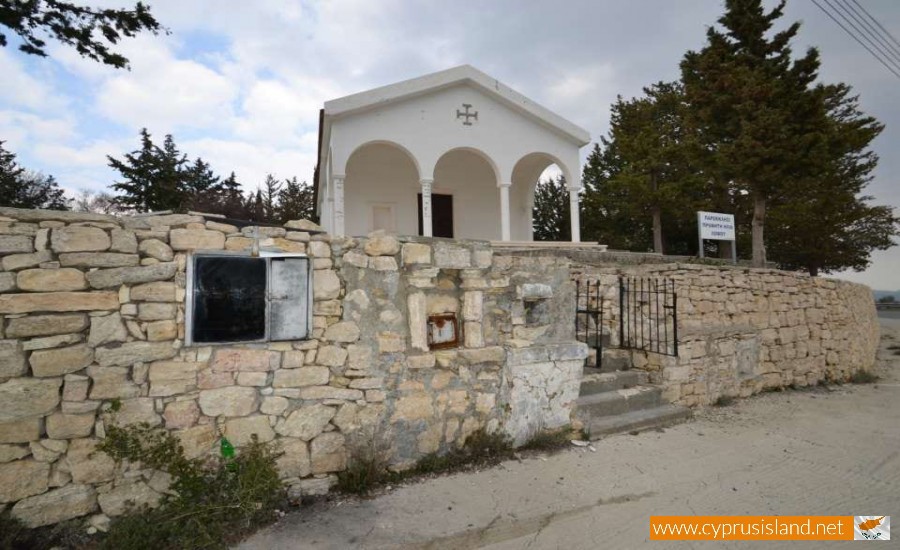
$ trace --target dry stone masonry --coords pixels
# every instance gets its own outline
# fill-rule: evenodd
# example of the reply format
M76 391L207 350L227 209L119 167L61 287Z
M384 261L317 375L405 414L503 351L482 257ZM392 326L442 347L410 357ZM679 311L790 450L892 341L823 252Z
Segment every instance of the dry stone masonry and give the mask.
M359 445L383 444L394 467L405 468L427 453L447 451L477 429L504 430L520 443L537 431L569 423L586 348L573 339L574 286L570 281L568 259L495 257L487 242L395 238L381 233L358 239L333 239L305 221L290 222L283 227L238 227L207 216L171 214L117 218L97 214L0 208L0 503L30 527L85 516L92 525L104 525L133 506L156 505L168 488L168 477L135 464L117 464L96 448L109 422L165 427L179 438L189 458L214 454L221 433L239 447L255 437L280 446L279 469L294 496L326 492ZM309 255L312 266L312 336L307 340L185 346L188 255L202 250L249 254L259 250ZM459 346L435 351L428 343L427 319L434 314L455 314L459 324ZM122 405L114 415L104 411L113 399Z
M690 406L713 404L721 396L744 397L767 390L785 387L814 385L822 381L844 381L857 371L869 369L873 365L879 338L879 326L870 288L865 285L774 270L687 264L646 264L626 266L581 266L575 270L574 277L600 281L601 288L605 288L604 330L614 347L619 341L618 276L673 279L678 296L679 353L677 357L637 351L630 353L630 360L636 368L649 371L651 382L664 385L664 396L673 402Z

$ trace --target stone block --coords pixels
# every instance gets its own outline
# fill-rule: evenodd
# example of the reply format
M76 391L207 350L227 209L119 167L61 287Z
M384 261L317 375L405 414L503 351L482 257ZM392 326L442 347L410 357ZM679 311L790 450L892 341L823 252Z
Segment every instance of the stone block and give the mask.
M354 401L363 399L364 395L362 391L349 389L339 388L328 386L311 386L299 389L299 396L301 399L316 400L324 399L343 400Z
M89 514L95 511L97 507L97 499L95 489L87 485L67 485L67 486L21 500L12 509L12 516L20 521L28 528L36 528L58 523Z
M101 367L120 366L129 366L139 362L149 362L167 359L176 355L177 351L170 342L145 342L138 341L125 343L117 347L104 347L95 349L95 358Z
M137 266L141 258L136 254L84 252L86 253L64 253L59 255L59 261L61 266L66 267L90 268L92 267L107 268L128 267Z
M483 293L479 291L470 291L464 293L463 307L462 316L465 321L482 321L483 297Z
M104 514L111 517L119 516L131 512L139 512L143 507L156 508L162 499L162 495L153 490L143 481L118 485L109 491L100 493L97 499L99 505Z
M236 417L249 415L258 409L258 393L256 389L247 387L234 386L200 391L199 404L203 414L214 417L219 416Z
M491 346L478 349L459 349L458 356L468 364L472 365L484 363L502 363L506 358L506 350L498 346Z
M310 458L307 443L301 439L291 438L283 438L279 440L280 445L281 455L276 461L276 466L282 479L287 478L296 478L309 476L311 472Z
M316 357L316 362L321 365L336 367L340 367L345 364L348 354L347 350L337 346L322 346L318 351Z
M155 281L168 280L174 277L177 267L173 262L145 266L104 269L90 272L86 275L91 287L101 289L118 287L124 284L130 285Z
M100 317L91 317L90 321L91 325L90 331L88 339L88 344L93 347L108 343L117 342L123 342L127 339L128 333L126 328L122 320L120 313L115 312L108 315Z
M157 281L133 286L130 289L130 298L132 301L145 302L174 302L176 298L176 285L172 282Z
M31 496L43 493L48 489L49 484L50 464L27 459L0 464L0 503L14 502Z
M188 250L219 250L224 248L225 240L225 235L218 231L213 231L205 229L173 229L170 233L170 242L172 249L177 251Z
M323 231L322 227L315 223L311 221L303 219L298 220L291 220L285 223L284 227L297 230L308 232L319 232Z
M424 292L413 292L408 295L407 299L409 327L411 338L411 348L422 351L428 351L427 332L426 301Z
M17 273L16 284L20 291L41 292L75 291L86 289L87 285L84 274L80 270L72 268L61 268L57 269L25 269Z
M467 348L479 348L485 346L482 323L470 321L465 321L464 326L463 335L464 339L464 343Z
M0 254L21 253L29 253L35 250L33 245L34 239L28 235L0 235Z
M200 411L195 400L190 400L186 401L176 401L168 404L165 409L163 416L165 421L165 427L168 429L178 429L191 427L197 423L200 415Z
M161 320L148 323L146 331L146 336L148 341L158 341L173 340L177 338L177 323L173 320Z
M16 254L11 254L3 257L0 263L4 271L16 271L22 269L34 267L52 260L52 255L50 251L39 251L34 253ZM3 236L0 236L0 240L2 240ZM24 238L30 242L30 239ZM4 253L0 250L0 254Z
M277 369L280 363L280 352L261 349L242 349L224 348L215 350L211 364L212 371L217 373L226 372L267 372Z
M308 441L321 433L329 422L336 414L336 409L331 407L320 404L304 406L295 410L283 421L276 426L276 431L281 435L287 437L300 439L304 441Z
M471 251L467 248L460 246L441 244L434 245L434 264L439 268L462 269L471 268Z
M45 415L53 411L60 402L60 394L59 390L62 384L62 378L48 379L14 378L0 385L0 422L4 423L22 420L32 417Z
M346 343L351 343L357 341L360 336L360 330L357 324L352 321L342 321L329 326L326 330L324 336L325 340Z
M14 273L0 273L0 293L6 293L15 290L15 286L16 276Z
M112 418L114 423L121 426L136 424L147 424L151 426L155 426L163 423L160 415L156 412L154 400L153 398L139 397L141 398L125 399L121 401L121 407Z
M6 444L13 443L27 443L31 441L39 439L42 425L40 417L32 417L10 421L0 421L0 443Z
M429 245L417 243L403 243L401 251L401 257L404 265L425 264L431 264L431 248Z
M337 432L328 432L320 435L313 439L310 445L310 460L312 473L317 475L330 472L334 472L344 470L347 464L347 451L345 447L345 436Z
M262 415L255 415L242 418L238 418L230 419L225 422L225 435L231 443L238 447L246 445L252 442L252 436L256 435L259 442L267 442L271 441L275 438L275 434L270 425L268 416Z
M403 335L393 332L378 332L377 338L379 353L396 353L406 351L406 340Z
M431 396L427 394L419 393L403 396L397 399L393 416L392 415L391 422L404 421L408 422L431 418L434 413Z
M398 266L395 257L385 256L375 257L370 260L370 267L377 271L398 271Z
M151 385L149 395L155 397L178 395L195 389L197 384L197 373L205 364L197 362L158 361L151 364L149 368L148 377Z
M436 363L436 359L435 354L428 354L409 356L407 359L407 364L408 368L414 369L433 368Z
M319 270L314 273L313 277L313 291L315 300L331 300L339 297L341 288L341 282L333 270Z
M115 310L119 309L118 292L48 292L46 293L7 294L0 294L0 314L15 314L37 312L59 312Z
M252 250L254 239L246 237L239 237L227 237L224 249L232 251L241 251Z
M24 375L27 371L27 365L24 352L21 344L16 340L0 340L0 379L12 378Z
M17 460L26 457L30 454L30 450L28 446L4 444L0 444L0 463L5 463Z
M111 229L111 250L131 254L137 252L137 239L133 232L133 231L121 229Z
M51 231L50 243L52 250L58 253L71 252L81 252L104 251L110 248L111 242L109 235L103 230L95 227L83 226L67 226L65 227L56 228Z
M278 388L300 387L322 385L328 384L330 376L330 371L327 367L319 366L306 367L276 371L274 376L273 387Z
M56 413L46 418L46 428L47 436L54 439L67 439L89 437L93 429L95 418L95 414L68 414Z
M128 378L130 368L124 367L108 367L92 366L87 369L88 374L93 381L90 392L90 399L97 400L134 397L138 395L141 389Z
M552 298L553 296L553 290L551 286L546 284L531 283L527 283L522 285L519 293L521 298L526 301L542 300Z
M175 303L149 302L145 302L138 305L138 319L145 321L170 320L175 318L177 310Z
M157 239L147 239L140 242L139 250L142 256L156 259L162 262L169 262L173 260L174 256L173 250L169 245L162 241Z
M356 251L348 251L343 257L344 263L360 268L366 268L368 265L368 258L366 255Z
M400 244L397 238L391 235L383 234L371 233L364 247L365 253L370 256L392 256L400 253Z
M192 459L202 457L208 455L215 446L218 441L218 436L214 427L210 424L196 426L173 433L179 440L184 450L185 457Z
M373 364L373 352L372 347L360 345L351 345L347 347L348 355L348 366L350 369L363 370L369 369Z
M115 461L105 453L96 449L99 439L77 439L71 441L65 459L71 473L73 482L78 483L91 484L104 482L113 479L115 472Z
M241 372L237 373L236 380L237 384L241 386L256 387L268 386L268 372Z
M286 411L289 405L289 402L287 398L276 396L264 396L259 410L264 414L275 416L280 416Z
M88 391L90 383L90 379L86 376L71 374L67 374L64 378L63 401L83 401L87 399Z

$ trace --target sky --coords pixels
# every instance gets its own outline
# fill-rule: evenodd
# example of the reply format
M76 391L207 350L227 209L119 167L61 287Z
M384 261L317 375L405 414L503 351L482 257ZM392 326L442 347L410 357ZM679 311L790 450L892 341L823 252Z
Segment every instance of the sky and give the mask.
M51 42L48 59L22 54L13 47L0 48L0 138L24 167L54 175L68 191L100 191L116 180L116 173L107 167L107 155L118 157L139 147L139 131L145 126L159 144L167 133L190 158L203 157L220 175L234 172L247 189L255 188L267 174L310 181L315 163L318 111L326 100L463 64L471 64L589 131L595 141L608 132L609 108L617 96L634 97L649 83L679 78L678 63L686 51L703 47L707 27L713 25L724 9L720 0L569 0L564 2L508 0L474 1L327 0L322 2L285 0L145 0L158 21L171 32L163 36L143 35L123 43L119 49L131 62L131 71L118 70L81 58L69 48ZM872 147L882 158L868 192L878 204L900 205L900 103L897 99L899 80L808 0L790 0L783 22L803 22L793 47L798 53L817 46L822 56L821 81L849 83L860 95L862 109L887 125ZM872 266L862 273L842 273L837 276L888 290L900 289L900 247L874 254ZM893 0L859 0L887 29L900 39L900 3ZM124 8L129 0L84 0L78 3Z

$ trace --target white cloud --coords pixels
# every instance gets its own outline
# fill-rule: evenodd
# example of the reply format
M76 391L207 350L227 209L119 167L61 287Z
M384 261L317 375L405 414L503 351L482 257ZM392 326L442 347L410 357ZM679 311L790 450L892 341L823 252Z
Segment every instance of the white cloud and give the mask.
M233 116L233 103L238 95L238 89L230 80L215 70L191 60L177 59L166 45L151 38L144 38L127 49L127 54L134 69L130 72L120 71L102 83L96 101L98 111L110 119L131 129L149 126L158 132L169 133L181 128L203 128L207 130L215 129Z
M184 151L189 151L191 156L199 156L209 163L218 174L226 176L233 170L239 182L244 185L245 190L253 190L264 181L266 175L271 173L277 178L282 179L296 176L301 181L312 182L312 170L315 164L315 148L305 150L295 147L283 148L245 141L205 138L199 140L187 141L180 145Z

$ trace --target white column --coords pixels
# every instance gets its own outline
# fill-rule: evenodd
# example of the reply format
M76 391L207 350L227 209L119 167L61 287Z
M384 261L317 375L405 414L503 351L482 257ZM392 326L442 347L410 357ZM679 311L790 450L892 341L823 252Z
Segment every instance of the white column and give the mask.
M509 190L512 183L500 183L498 186L500 190L501 227L501 241L511 241L510 219Z
M570 209L571 231L571 242L580 242L580 225L579 188L573 188L569 187Z
M423 178L420 182L422 198L421 214L422 218L422 232L423 236L429 237L433 236L432 205L431 199L433 179Z
M334 224L333 231L334 235L341 236L345 235L344 197L344 175L332 175L334 194L333 198L334 212Z

